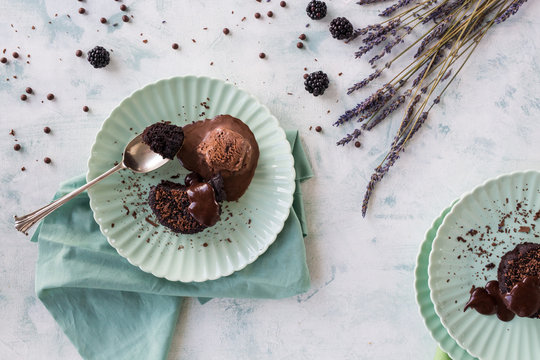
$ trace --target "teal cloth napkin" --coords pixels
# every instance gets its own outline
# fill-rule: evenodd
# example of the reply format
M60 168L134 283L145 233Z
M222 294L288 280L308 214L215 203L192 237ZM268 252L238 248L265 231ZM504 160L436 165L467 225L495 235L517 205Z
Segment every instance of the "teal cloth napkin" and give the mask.
M307 235L306 221L299 183L313 176L310 166L302 147L297 131L288 131L287 136L295 159L296 183L293 206L283 229L273 244L253 263L229 276L201 283L172 282L149 274L132 265L110 246L94 221L87 194L82 194L54 212L42 222L33 236L31 241L37 241L39 249L36 270L36 294L80 353L86 359L166 359L176 324L183 297L198 297L202 303L214 297L245 298L284 298L308 291L310 284L303 237ZM60 197L85 183L85 177L81 175L62 184L54 198Z

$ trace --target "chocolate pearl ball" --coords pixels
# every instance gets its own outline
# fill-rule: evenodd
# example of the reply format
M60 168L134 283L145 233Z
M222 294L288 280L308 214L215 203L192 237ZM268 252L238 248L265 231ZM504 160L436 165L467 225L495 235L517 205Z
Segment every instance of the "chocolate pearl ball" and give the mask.
M14 58L18 58L19 56L19 54L17 52L13 52L12 55Z
M27 99L27 95L23 94L20 96L20 98L22 101L26 101Z
M301 34L299 37L300 40L305 40L306 39L306 35L305 34Z
M362 144L358 141L356 141L354 145L355 145L355 147L359 148L361 145Z
M273 12L272 11L268 11L267 14L268 17L273 17Z
M25 90L27 94L31 94L33 93L33 89L31 87L27 87Z
M21 149L21 145L19 144L15 144L13 148L14 148L15 151L19 151Z
M227 35L231 32L230 31L228 28L224 28L223 31L224 34Z
M285 7L286 6L286 2L285 1L281 1L280 4L281 7Z
M261 16L261 14L257 12L257 13L254 14L255 18L259 19Z
M101 19L100 17L100 22L103 24L107 23L107 19L103 17Z
M76 55L77 57L81 57L83 54L84 53L80 50L76 50L75 56Z
M50 127L46 126L47 127L44 127L43 131L47 134L49 134L51 131Z
M54 94L50 93L47 95L47 99L49 100L53 100L55 98Z
M128 16L127 15L123 15L122 18L123 21L125 22L129 22L130 20Z
M322 131L322 127L320 126L316 126L315 130L317 131L315 132L321 132Z
M82 106L84 107L82 108L84 112L88 112L89 111L89 107L85 105L86 106Z
M85 8L79 8L78 12L80 13L78 14L84 14L86 12Z
M266 54L262 52L259 54L259 58L264 59L266 56Z
M46 157L45 156L44 161L46 164L50 164L52 160L50 159L52 158Z
M0 59L0 62L5 64L6 62L7 64L7 58L3 57Z
M296 44L297 48L301 49L299 48L303 48L303 46L304 46L302 42L299 42Z
M172 46L172 48L176 50L177 48L178 50L179 46L177 43L173 43Z
M120 10L123 11L127 11L127 6L124 4L123 3L120 7Z

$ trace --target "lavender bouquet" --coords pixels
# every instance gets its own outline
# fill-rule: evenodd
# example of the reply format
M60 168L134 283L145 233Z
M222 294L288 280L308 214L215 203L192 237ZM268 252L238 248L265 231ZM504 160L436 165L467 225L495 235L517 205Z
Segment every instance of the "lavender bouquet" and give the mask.
M362 215L365 216L370 197L375 187L383 178L427 119L433 106L440 102L441 97L492 26L503 22L518 11L527 0L433 0L425 1L401 0L383 10L379 15L388 19L380 23L355 30L347 42L360 38L362 44L355 53L356 58L369 58L368 62L374 67L373 73L348 89L348 94L365 87L384 72L390 72L394 62L406 54L412 56L412 60L408 66L397 70L391 80L353 108L341 115L334 125L339 126L354 120L361 125L336 143L341 146L353 142L359 145L358 139L364 132L372 129L394 112L403 108L403 120L384 159L375 169L367 186L362 206ZM383 59L399 44L419 26L423 26L427 29L418 36L413 36L412 42L391 59L381 64ZM384 0L359 0L359 5L384 2Z

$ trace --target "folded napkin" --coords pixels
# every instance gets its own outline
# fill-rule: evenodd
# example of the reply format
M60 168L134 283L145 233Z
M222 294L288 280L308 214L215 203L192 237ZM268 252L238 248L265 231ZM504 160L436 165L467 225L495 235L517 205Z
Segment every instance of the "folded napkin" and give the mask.
M39 244L36 274L36 291L37 295L74 345L84 359L166 359L183 297L199 297L202 303L214 297L247 298L284 298L307 291L310 285L303 237L307 235L306 222L299 183L313 176L296 130L286 134L295 159L296 183L293 206L283 229L273 244L254 262L242 270L220 279L198 283L172 282L149 274L132 265L110 246L94 221L87 194L81 194L44 219L31 239ZM85 183L85 176L79 176L62 184L54 198L60 197Z

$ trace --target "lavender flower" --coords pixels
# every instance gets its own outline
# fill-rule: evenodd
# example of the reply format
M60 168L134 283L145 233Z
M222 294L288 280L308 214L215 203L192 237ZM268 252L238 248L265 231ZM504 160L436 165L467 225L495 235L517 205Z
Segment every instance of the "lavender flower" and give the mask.
M449 69L441 79L441 83L442 82L446 80L450 77L452 73L452 69Z
M394 87L387 83L384 87L378 90L370 96L350 110L348 110L342 115L339 118L334 124L334 126L338 126L355 118L356 117L361 116L358 121L360 122L364 120L368 117L372 115L379 110L394 96L395 92Z
M379 29L383 27L379 24L374 24L376 25L369 25L363 28L358 29L354 30L354 31L350 38L349 38L344 42L347 43L353 40L359 36L363 36L364 35L370 31L374 31Z
M362 126L365 130L369 131L377 125L389 115L400 107L405 101L407 97L411 95L411 90L407 90L404 94L399 96L384 109L382 113L378 115L371 121L367 123Z
M367 213L367 208L372 192L375 187L376 183L378 183L383 178L378 173L374 173L373 175L372 173L371 179L367 186L366 191L362 205L362 217L365 217L366 211Z
M446 19L450 15L460 6L463 4L463 0L455 0L453 1L448 1L444 3L437 7L423 19L422 23L426 23L432 20L436 22L442 19Z
M391 6L387 8L382 12L378 15L381 16L388 16L390 15L400 8L407 6L412 0L399 0L398 2Z
M511 16L516 14L520 8L527 0L514 0L513 2L502 15L498 17L495 21L496 24L499 24L505 21Z
M380 2L384 2L388 0L360 0L356 3L359 5L371 4Z
M412 31L412 28L407 26L402 29L406 30L404 34L395 36L393 40L387 43L384 48L380 53L368 61L372 65L377 61L387 54L390 54L393 48L398 44L403 42L403 38L407 35Z
M343 146L348 143L358 138L361 134L361 130L359 129L355 129L352 133L348 134L347 135L347 136L343 138L336 143L338 146L341 145Z
M377 70L361 81L355 84L350 88L348 89L349 93L353 93L352 92L362 88L369 84L371 81L379 77L384 69L383 67L383 69L379 69Z
M431 41L435 39L439 39L445 34L448 29L449 25L449 20L451 19L446 19L434 28L423 40L418 48L416 54L414 55L414 59L421 55L424 51L426 47Z
M391 20L387 25L376 28L368 33L368 34L362 41L367 44L376 43L377 39L389 33L393 33L391 32L399 27L398 26L401 24L401 20L402 19L398 18L397 19ZM381 42L382 41L378 41L377 44Z

